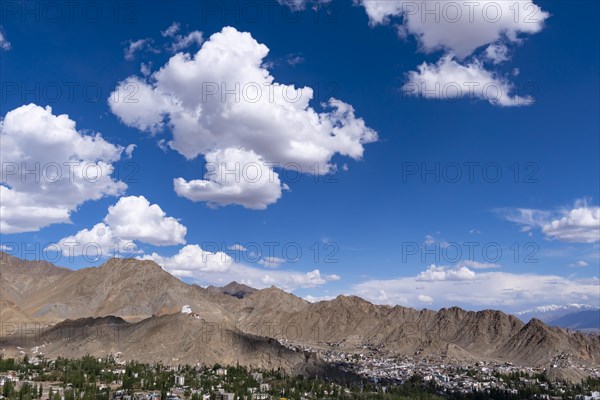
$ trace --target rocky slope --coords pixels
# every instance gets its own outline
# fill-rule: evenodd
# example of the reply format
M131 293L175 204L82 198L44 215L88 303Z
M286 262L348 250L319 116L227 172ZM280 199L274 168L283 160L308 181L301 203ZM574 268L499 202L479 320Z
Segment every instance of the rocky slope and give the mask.
M51 285L72 272L72 270L58 267L46 261L26 261L9 255L0 251L0 295L2 300L8 301L17 304L26 300L36 293L51 286Z

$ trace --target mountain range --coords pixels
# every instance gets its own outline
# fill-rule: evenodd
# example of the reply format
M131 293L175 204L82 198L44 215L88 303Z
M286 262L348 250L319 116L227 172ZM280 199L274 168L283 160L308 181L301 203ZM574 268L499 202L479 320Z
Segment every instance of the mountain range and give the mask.
M600 332L600 310L587 310L568 314L549 322L549 325L554 326L558 326L564 328L574 329L584 331Z
M525 322L527 322L532 318L536 318L544 322L548 323L570 314L575 314L584 311L593 311L600 312L600 305L595 306L584 304L579 304L571 303L573 304L559 305L551 305L541 306L526 310L514 313L518 317Z
M571 363L600 364L600 340L598 336L551 327L535 317L526 323L514 316L496 310L468 311L455 307L435 311L374 304L356 296L339 296L333 300L311 303L275 287L259 290L233 282L222 288L187 284L166 272L154 262L131 259L112 259L97 267L70 270L44 262L22 260L0 252L0 317L2 325L1 345L5 354L16 354L33 349L51 357L59 356L76 357L87 354L102 355L121 353L123 358L150 362L204 364L240 364L254 367L277 368L296 373L309 373L328 368L315 353L295 351L283 345L289 343L322 350L333 349L349 353L372 351L391 356L440 357L446 361L471 362L485 360L543 367L567 358ZM193 313L181 313L182 307L187 305Z

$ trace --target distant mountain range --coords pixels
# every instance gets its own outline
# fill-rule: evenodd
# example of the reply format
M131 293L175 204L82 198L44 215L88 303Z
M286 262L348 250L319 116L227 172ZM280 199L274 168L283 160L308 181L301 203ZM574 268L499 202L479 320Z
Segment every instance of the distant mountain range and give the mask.
M564 328L574 329L583 331L600 332L600 310L595 310L581 311L565 315L549 322L549 325L554 326L558 326Z
M346 352L376 351L383 355L398 356L439 357L445 361L470 362L486 360L544 367L560 358L579 363L599 365L600 361L600 338L596 335L583 334L549 326L535 318L526 323L511 315L492 310L473 312L454 307L433 311L373 304L359 297L339 296L333 300L311 303L275 287L259 290L234 282L222 288L189 285L169 274L154 262L129 259L111 259L98 267L73 270L57 267L49 263L26 261L0 252L0 318L3 328L0 346L7 355L18 354L26 349L35 349L50 357L60 356L75 357L86 354L101 356L120 352L124 358L167 363L240 364L254 367L275 368L296 372L314 371L328 368L315 354L296 352L281 345L287 343ZM188 305L193 314L181 314L182 307Z
M567 304L565 305L552 305L542 306L519 312L513 314L519 317L522 321L527 322L532 318L536 318L552 326L559 326L564 328L577 329L589 329L598 328L598 324L594 324L594 317L596 321L600 316L600 307L586 304Z

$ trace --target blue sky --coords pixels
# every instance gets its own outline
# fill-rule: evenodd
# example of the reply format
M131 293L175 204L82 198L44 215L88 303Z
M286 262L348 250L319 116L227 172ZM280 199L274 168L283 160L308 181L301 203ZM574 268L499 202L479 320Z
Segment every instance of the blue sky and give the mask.
M471 309L496 308L513 311L544 304L599 303L599 66L598 2L479 2L471 17L442 2L429 14L416 2L307 2L299 0L275 2L59 3L4 2L1 16L2 132L2 242L6 252L28 259L46 259L74 269L102 263L117 246L122 254L154 260L187 282L222 285L234 279L259 287L277 285L312 300L356 293L375 302L433 308L457 305ZM64 161L94 168L78 168L72 180ZM85 175L88 171L102 171L97 181ZM235 93L222 97L222 83ZM254 101L256 84L262 89L260 100ZM240 167L227 176L225 166ZM252 178L258 164L261 179Z

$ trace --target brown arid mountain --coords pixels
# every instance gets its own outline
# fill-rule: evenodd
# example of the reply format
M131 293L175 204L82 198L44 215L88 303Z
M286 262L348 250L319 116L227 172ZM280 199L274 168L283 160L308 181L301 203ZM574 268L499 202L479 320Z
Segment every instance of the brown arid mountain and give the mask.
M0 299L0 324L5 332L6 324L12 324L24 322L26 323L34 321L30 317L21 310L19 306L10 300ZM2 297L1 293L0 297Z
M279 341L320 349L334 349L349 353L373 350L392 356L441 357L446 360L459 362L494 361L541 367L546 367L560 358L590 365L600 365L600 339L597 335L581 334L546 325L535 318L526 324L514 316L491 310L473 312L454 307L437 311L377 305L355 296L339 296L333 300L311 303L274 287L258 290L234 282L222 288L212 287L206 289L180 281L153 262L128 259L112 259L100 266L73 271L45 263L24 261L4 254L0 258L0 272L2 280L1 313L3 323L13 324L11 334L3 330L2 346L7 352L15 349L19 342L30 348L36 346L47 355L76 357L87 353L97 355L121 352L124 358L169 363L232 363L297 372L324 367L316 357L284 348ZM42 324L26 335L13 331L18 322ZM190 306L194 314L188 315L180 312L184 305ZM69 329L83 331L88 335L65 334ZM560 376L576 376L573 371ZM94 334L94 340L88 340L90 331Z
M61 274L54 279L47 279L46 285L37 284L34 289L27 291L24 296L16 297L9 292L9 299L19 306L25 314L38 321L53 322L90 316L118 316L131 321L139 320L155 315L161 315L180 312L182 305L188 304L203 315L208 320L221 322L227 315L222 306L212 300L215 296L198 286L186 284L165 271L154 262L129 259L112 259L98 267L86 268L74 271L61 269ZM22 275L27 275L31 279L39 274L31 267L5 269L3 261L0 269L4 277L11 277L8 282L18 282ZM10 264L16 264L13 257L7 255Z
M0 251L0 287L1 291L0 296L2 300L7 300L15 303L19 303L29 298L33 294L38 292L48 287L65 276L72 272L72 270L58 267L46 261L26 261L9 255Z
M238 283L234 281L223 287L212 286L208 286L206 289L207 291L215 293L220 293L232 296L240 299L252 294L258 291L258 290L247 285Z
M455 361L469 361L486 360L517 363L523 365L544 366L557 356L570 355L573 360L591 364L600 364L600 341L598 337L566 331L559 328L551 328L536 320L525 324L517 318L499 311L487 310L473 312L454 307L437 311L412 309L404 307L377 306L356 296L340 296L333 300L311 304L299 299L295 301L281 294L289 306L278 312L276 306L263 305L259 302L256 308L249 307L247 303L252 300L253 296L247 297L236 313L243 329L260 329L264 332L272 332L270 336L316 346L334 346L346 349L377 348L395 355L441 355Z
M0 251L0 323L17 321L22 322L29 322L33 320L28 314L21 309L20 305L25 303L36 294L41 292L59 280L64 276L72 272L72 270L58 267L48 262L42 261L26 261L9 255Z

